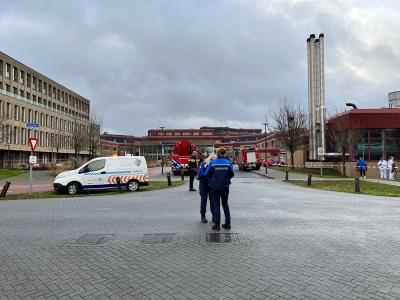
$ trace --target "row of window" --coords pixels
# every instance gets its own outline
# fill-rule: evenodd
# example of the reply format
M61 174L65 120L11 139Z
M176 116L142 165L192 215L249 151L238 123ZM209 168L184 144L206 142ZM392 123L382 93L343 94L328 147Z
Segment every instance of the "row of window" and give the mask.
M32 123L39 124L39 126L44 127L61 130L67 132L73 132L75 122L66 120L43 113L22 107L18 105L14 105L14 108L11 103L2 101L0 99L0 118L7 120L11 119L12 120L19 121L27 123ZM79 124L79 125L86 129L86 126Z
M29 145L28 138L30 137L34 137L38 139L38 146L53 148L62 149L73 149L72 137L63 135L56 134L20 127L0 124L0 143L4 143L20 145Z
M0 62L0 74L2 77L5 70L5 77L10 79L12 81L17 83L19 87L23 86L29 88L37 93L41 93L42 97L47 96L69 105L78 109L85 112L89 113L89 104L80 99L65 92L48 83L26 73L22 70L20 70L16 67L8 63L4 63L1 59ZM6 85L6 91L11 92L10 85ZM17 88L13 87L13 93L18 94ZM3 85L4 84L0 83L0 89L3 89ZM22 89L19 93L24 92Z
M200 133L198 132L173 132L165 131L163 132L149 132L149 135L152 136L158 135L159 136L165 135L166 136L173 136L171 135L178 136L182 135L185 136L200 135ZM208 136L213 135L213 132L201 132L201 135L205 135Z
M379 160L381 156L388 160L388 156L393 156L397 159L400 159L400 139L385 138L387 139L365 139L357 140L354 144L354 159L357 160L362 157L366 160Z

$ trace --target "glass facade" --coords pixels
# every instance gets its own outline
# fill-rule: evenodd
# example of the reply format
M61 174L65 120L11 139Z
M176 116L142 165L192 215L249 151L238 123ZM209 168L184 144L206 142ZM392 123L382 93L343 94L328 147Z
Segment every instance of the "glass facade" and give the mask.
M379 160L381 156L387 159L391 156L395 156L395 160L400 160L400 129L372 129L370 130L366 130L364 138L357 140L354 144L354 160L358 160L361 156L366 160Z

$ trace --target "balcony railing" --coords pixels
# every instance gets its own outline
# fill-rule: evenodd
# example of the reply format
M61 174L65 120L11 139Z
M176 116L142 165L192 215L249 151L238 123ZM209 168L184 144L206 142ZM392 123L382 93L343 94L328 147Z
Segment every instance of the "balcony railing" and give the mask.
M29 99L19 96L1 89L0 90L0 94L6 95L32 105L43 108L56 113L75 119L85 122L89 121L88 120L88 119L81 118L64 112L47 106Z

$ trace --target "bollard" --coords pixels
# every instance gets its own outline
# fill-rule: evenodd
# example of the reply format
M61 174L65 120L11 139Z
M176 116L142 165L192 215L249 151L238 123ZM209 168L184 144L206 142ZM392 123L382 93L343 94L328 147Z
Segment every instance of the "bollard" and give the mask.
M268 174L268 164L266 164L266 174Z
M360 189L359 178L355 178L355 192L360 192Z
M181 180L184 180L184 171L182 167L181 172Z
M309 174L308 177L307 186L311 186L312 174Z
M286 180L288 180L288 173L290 172L286 171Z
M171 184L171 180L170 173L167 173L167 177L168 185L169 186L173 185Z
M3 188L0 194L0 197L5 197L9 187L11 183L11 182L6 181L6 183Z
M122 193L122 188L121 187L120 178L118 177L116 177L116 181L118 189L118 193Z

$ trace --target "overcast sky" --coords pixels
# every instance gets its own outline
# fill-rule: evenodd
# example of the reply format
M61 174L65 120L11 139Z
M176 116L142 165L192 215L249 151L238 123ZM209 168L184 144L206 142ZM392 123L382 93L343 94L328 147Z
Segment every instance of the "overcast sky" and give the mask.
M360 108L376 108L388 106L388 93L400 89L400 1L378 0L309 1L289 0L75 0L64 1L43 0L0 0L0 39L1 51L86 98L90 100L92 108L104 117L104 131L115 134L147 135L147 130L163 126L167 129L196 128L203 126L228 126L238 128L261 128L269 105L286 97L308 108L307 38L313 33L318 37L321 32L325 34L325 66L326 104L328 111L334 106L346 109L345 102L353 102Z

